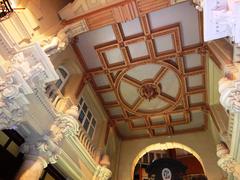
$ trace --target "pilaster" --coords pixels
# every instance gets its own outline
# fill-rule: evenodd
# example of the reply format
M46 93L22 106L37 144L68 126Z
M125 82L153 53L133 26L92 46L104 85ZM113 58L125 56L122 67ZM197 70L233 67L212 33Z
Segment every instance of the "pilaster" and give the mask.
M229 113L231 116L229 120L228 134L231 135L231 142L230 147L229 145L230 150L222 143L217 146L217 153L220 158L218 162L218 165L225 171L229 174L229 179L230 179L234 178L232 176L233 174L236 178L240 178L240 136L239 132L240 126L240 85L239 64L233 64L233 65L225 68L225 77L220 80L219 83L220 101L224 108L229 111Z

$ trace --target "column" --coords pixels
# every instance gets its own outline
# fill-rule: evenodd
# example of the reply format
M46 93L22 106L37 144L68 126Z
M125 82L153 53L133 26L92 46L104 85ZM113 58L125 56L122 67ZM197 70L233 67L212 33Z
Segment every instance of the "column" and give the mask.
M47 166L47 163L43 158L35 156L29 156L25 157L25 160L22 165L16 177L16 180L39 180L39 178L40 178L44 168Z
M231 124L232 126L231 139L231 143L229 147L229 151L225 144L222 143L217 146L217 154L220 159L219 158L218 164L222 169L228 173L228 179L234 179L233 176L239 179L240 179L240 136L239 132L240 128L240 93L239 64L235 64L231 66L235 69L230 69L227 73L226 71L227 77L221 79L219 82L220 101L224 108L229 111L232 116L233 116Z
M74 106L69 109L65 114L60 114L55 120L47 134L43 136L38 139L34 139L28 140L22 145L20 149L22 153L24 153L25 160L16 177L17 180L38 180L42 173L43 169L47 167L48 163L52 164L56 163L62 151L61 145L64 138L70 136L76 136L78 132L79 125L74 116L76 116L77 109L78 108Z

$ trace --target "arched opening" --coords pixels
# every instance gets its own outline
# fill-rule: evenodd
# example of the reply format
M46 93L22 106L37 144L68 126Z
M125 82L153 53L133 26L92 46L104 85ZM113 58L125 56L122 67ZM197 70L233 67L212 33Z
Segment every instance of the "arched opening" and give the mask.
M161 143L154 144L147 147L140 151L136 157L135 158L132 164L131 175L132 179L134 179L135 166L136 167L137 167L140 173L141 173L142 169L139 169L139 164L142 162L147 161L151 162L148 167L149 168L151 163L151 165L158 163L157 161L159 161L161 165L167 160L168 166L170 161L171 164L171 160L178 162L180 163L178 164L181 170L181 162L183 169L185 165L186 171L187 171L188 166L188 162L186 162L186 157L185 159L181 159L178 157L176 157L176 151L178 151L178 155L180 153L185 153L191 157L192 164L194 160L194 162L197 168L200 168L198 173L194 173L196 177L196 174L201 174L201 175L205 174L205 169L202 160L198 154L191 148L182 144L173 142L169 142L161 144ZM169 159L169 154L165 154L163 153L167 152L171 154ZM146 177L146 173L145 175L141 174L142 178L143 177ZM191 170L189 171L188 169L188 172L192 172ZM144 158L146 159L144 161L143 157ZM172 157L175 156L174 158Z

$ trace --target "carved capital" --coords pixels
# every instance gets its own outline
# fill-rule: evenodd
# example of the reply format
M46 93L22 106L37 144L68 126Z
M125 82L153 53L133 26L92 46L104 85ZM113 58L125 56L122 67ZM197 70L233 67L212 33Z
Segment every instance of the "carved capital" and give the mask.
M219 83L220 101L223 106L227 109L228 109L232 110L236 112L240 112L240 81L238 80L230 80L227 78L222 78L219 82Z
M102 166L98 166L95 173L95 179L102 180L107 180L111 178L112 174L112 172L107 168Z
M217 156L220 158L217 163L219 167L223 169L224 171L228 173L232 173L233 175L239 179L240 177L240 164L236 162L233 158L229 153L229 149L227 147L224 143L219 143L217 146Z
M29 102L26 95L32 94L34 89L37 87L43 88L46 82L49 82L58 79L58 75L56 73L50 60L37 43L31 45L21 49L9 59L5 60L6 64L1 64L1 69L3 69L0 73L0 129L13 128L20 123L23 119L24 113L27 111Z
M79 132L79 124L73 115L75 114L60 113L62 114L59 114L52 126L50 128L49 137L55 142L53 143L59 144L65 137L72 136L78 136ZM74 113L69 110L68 113Z
M44 167L46 167L48 163L56 163L60 153L61 153L61 148L54 143L49 137L50 136L44 136L44 137L36 142L27 142L21 145L20 151L26 155L28 157L39 157L43 160Z
M137 6L135 1L134 1L127 3L127 4L116 7L112 9L113 15L114 18L117 23L124 22L134 19L139 16L139 14Z
M22 86L23 86L22 82L20 80L19 82L18 73L10 73L6 75L4 76L6 77L0 77L0 130L5 129L9 129L13 128L21 122L23 121L23 116L26 110L27 110L27 106L29 103L23 92Z

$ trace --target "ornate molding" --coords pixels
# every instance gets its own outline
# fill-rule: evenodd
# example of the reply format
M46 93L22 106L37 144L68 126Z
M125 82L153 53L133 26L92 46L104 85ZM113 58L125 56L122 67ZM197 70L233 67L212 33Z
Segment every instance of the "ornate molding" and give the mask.
M232 173L233 175L239 179L240 177L240 164L236 162L233 158L229 153L229 150L224 143L219 143L217 146L217 156L220 158L217 163L220 168L221 168L228 173Z
M233 65L225 68L225 77L221 79L220 78L219 84L220 102L223 106L224 108L232 110L236 112L240 112L240 90L239 69L239 64L235 64Z
M236 112L240 112L240 81L233 81L229 80L226 78L222 78L219 82L219 91L221 96L220 97L220 101L223 106L227 109L228 109L232 110Z
M35 157L39 157L45 160L44 167L46 167L48 163L56 163L60 154L62 150L61 145L65 137L74 136L78 135L79 125L76 119L71 115L76 112L72 112L77 110L75 106L70 109L68 113L64 114L63 113L58 115L51 127L48 133L37 140L32 139L28 141L21 146L21 152L25 154L27 155L25 156Z
M77 35L78 35L89 30L89 29L85 20L86 19L84 19L77 21L78 22L66 26L57 33L57 35L46 40L43 40L41 43L42 46L44 51L50 56L56 53L58 53L64 50L68 45L70 41L70 39Z
M97 166L97 168L93 179L96 180L109 180L107 179L111 178L112 174L112 172L107 168L103 166L99 166L101 165Z
M11 73L7 75L4 77L0 77L0 130L7 129L15 128L16 125L23 121L23 115L27 109L27 106L29 103L23 92L21 87L23 82L20 81L18 77L19 73L15 72L16 73Z
M10 59L0 60L6 62L3 64L1 64L0 81L0 129L13 128L21 122L28 108L29 101L27 97L29 94L33 94L35 89L38 87L44 87L45 82L49 82L57 79L58 77L48 57L42 50L38 44L33 44L24 48L23 48L13 55L12 53L8 55L13 57Z
M50 136L44 136L44 137L36 142L26 142L20 146L20 151L25 154L26 157L39 157L44 160L43 163L44 168L48 166L46 165L50 162L51 163L56 163L60 153L61 153L61 148L54 143L49 137Z
M76 119L75 115L78 114L78 109L76 106L72 106L69 110L66 111L66 113L60 113L50 128L50 130L49 137L57 144L58 144L62 141L64 137L74 136L78 136L79 134L79 124Z
M131 2L128 2L130 3L121 6L115 7L112 9L114 19L117 23L124 22L131 20L139 16L138 9L135 1Z
M239 10L240 6L240 1L238 0L193 0L193 3L196 4L196 9L200 10L198 11L203 11L204 15L204 40L207 41L213 40L225 37L230 36L235 43L239 45L240 43L240 20L239 22L240 12Z

